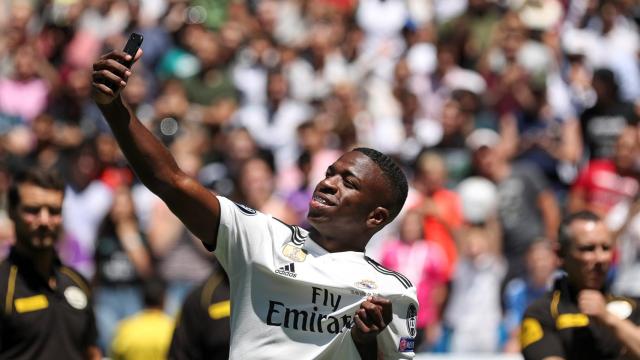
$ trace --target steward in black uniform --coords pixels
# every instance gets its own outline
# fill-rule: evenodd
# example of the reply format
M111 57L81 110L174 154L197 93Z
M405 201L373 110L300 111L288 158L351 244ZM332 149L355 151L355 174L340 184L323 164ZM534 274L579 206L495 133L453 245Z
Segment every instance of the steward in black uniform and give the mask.
M550 356L556 356L567 359L594 360L619 359L624 352L624 348L611 329L602 323L580 312L577 299L577 292L571 288L565 277L557 280L554 286L554 290L532 304L525 313L520 339L525 359L543 359ZM640 325L640 309L638 309L638 300L624 297L617 297L610 294L605 294L607 310L622 318L628 319L636 325Z
M228 359L230 342L230 298L228 278L222 269L218 266L205 282L196 288L188 295L178 316L168 357L173 360L205 360Z
M0 359L86 359L86 349L96 344L97 333L88 284L78 273L56 261L51 278L54 288L37 274L31 261L17 253L14 248L9 256L0 265L0 303L2 311L0 317Z
M62 206L64 194L64 184L55 173L32 169L16 174L9 190L9 215L15 226L16 241L11 249L9 257L0 264L0 359L100 359L101 355L96 345L96 327L89 286L78 273L60 263L54 249L62 228Z
M591 212L583 211L568 216L561 224L558 237L559 241L558 253L566 276L556 281L553 291L529 306L524 315L520 337L522 350L525 360L563 359L570 360L606 360L613 359L640 358L640 311L637 299L614 296L607 291L606 281L612 259L614 241L606 225L599 216Z

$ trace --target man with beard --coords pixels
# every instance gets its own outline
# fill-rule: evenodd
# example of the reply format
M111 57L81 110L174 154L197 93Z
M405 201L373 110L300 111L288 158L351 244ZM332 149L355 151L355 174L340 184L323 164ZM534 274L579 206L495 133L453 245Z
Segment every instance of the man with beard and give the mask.
M615 296L607 291L607 277L612 259L614 241L605 224L595 213L584 211L569 215L560 226L559 235L559 256L566 275L557 280L552 291L529 306L525 313L520 338L524 359L562 360L617 359L640 358L640 312L637 299Z
M416 290L404 276L384 268L364 254L369 238L396 217L405 202L408 187L406 178L398 166L387 156L373 149L359 148L346 153L327 169L325 178L315 187L307 219L312 227L309 232L212 193L180 170L168 150L148 131L123 102L119 94L131 73L124 63L132 58L122 52L114 51L103 56L94 64L93 82L94 98L108 122L122 150L143 183L167 203L169 207L217 258L229 276L231 292L231 359L291 358L339 359L413 358L417 308ZM136 60L143 54L139 50Z
M77 272L60 263L54 247L58 240L62 224L62 206L64 194L64 183L55 173L34 169L17 173L9 190L9 215L15 226L16 243L12 246L9 257L0 264L0 358L23 359L100 359L101 355L96 345L96 325L90 297L89 285Z

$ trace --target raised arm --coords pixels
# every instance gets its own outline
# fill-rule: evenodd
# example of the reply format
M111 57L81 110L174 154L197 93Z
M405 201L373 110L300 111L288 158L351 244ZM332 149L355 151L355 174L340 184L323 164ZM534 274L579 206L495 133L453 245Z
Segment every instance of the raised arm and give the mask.
M93 98L108 122L119 145L130 164L144 185L161 198L190 231L200 239L209 250L215 250L216 238L220 214L220 205L214 194L180 170L170 152L133 114L120 97L120 92L125 86L131 71L117 60L126 61L129 56L120 51L113 51L103 56L93 64ZM140 49L136 55L135 61L143 55Z

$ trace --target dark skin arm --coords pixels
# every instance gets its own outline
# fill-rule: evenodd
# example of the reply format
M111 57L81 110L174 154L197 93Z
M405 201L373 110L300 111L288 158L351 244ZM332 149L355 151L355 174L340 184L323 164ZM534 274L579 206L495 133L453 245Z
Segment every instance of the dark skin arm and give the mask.
M220 205L214 194L180 170L170 152L135 116L120 97L120 92L125 86L131 72L127 67L118 62L118 60L126 61L131 57L121 51L114 51L102 56L93 65L92 83L93 87L92 96L109 124L117 141L125 156L143 184L163 200L171 210L185 225L191 232L201 240L209 250L215 249L217 232L220 216ZM139 49L134 60L138 60L143 54Z
M377 335L392 321L392 303L387 299L380 297L369 297L366 301L361 304L355 315L354 320L355 325L351 330L351 335L355 345L362 359L367 360L380 358L377 347Z

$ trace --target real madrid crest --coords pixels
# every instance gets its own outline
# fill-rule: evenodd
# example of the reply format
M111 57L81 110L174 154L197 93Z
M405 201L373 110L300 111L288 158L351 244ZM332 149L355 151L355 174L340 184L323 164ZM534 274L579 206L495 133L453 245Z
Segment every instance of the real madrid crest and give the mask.
M70 305L74 308L80 310L86 308L88 302L87 297L83 291L77 287L71 286L64 290L64 294L65 298Z
M304 262L308 253L305 250L298 247L290 243L288 243L283 246L282 251L283 256L284 256L296 262Z
M357 282L354 285L358 288L368 290L372 290L377 288L377 284L374 281L365 279Z

